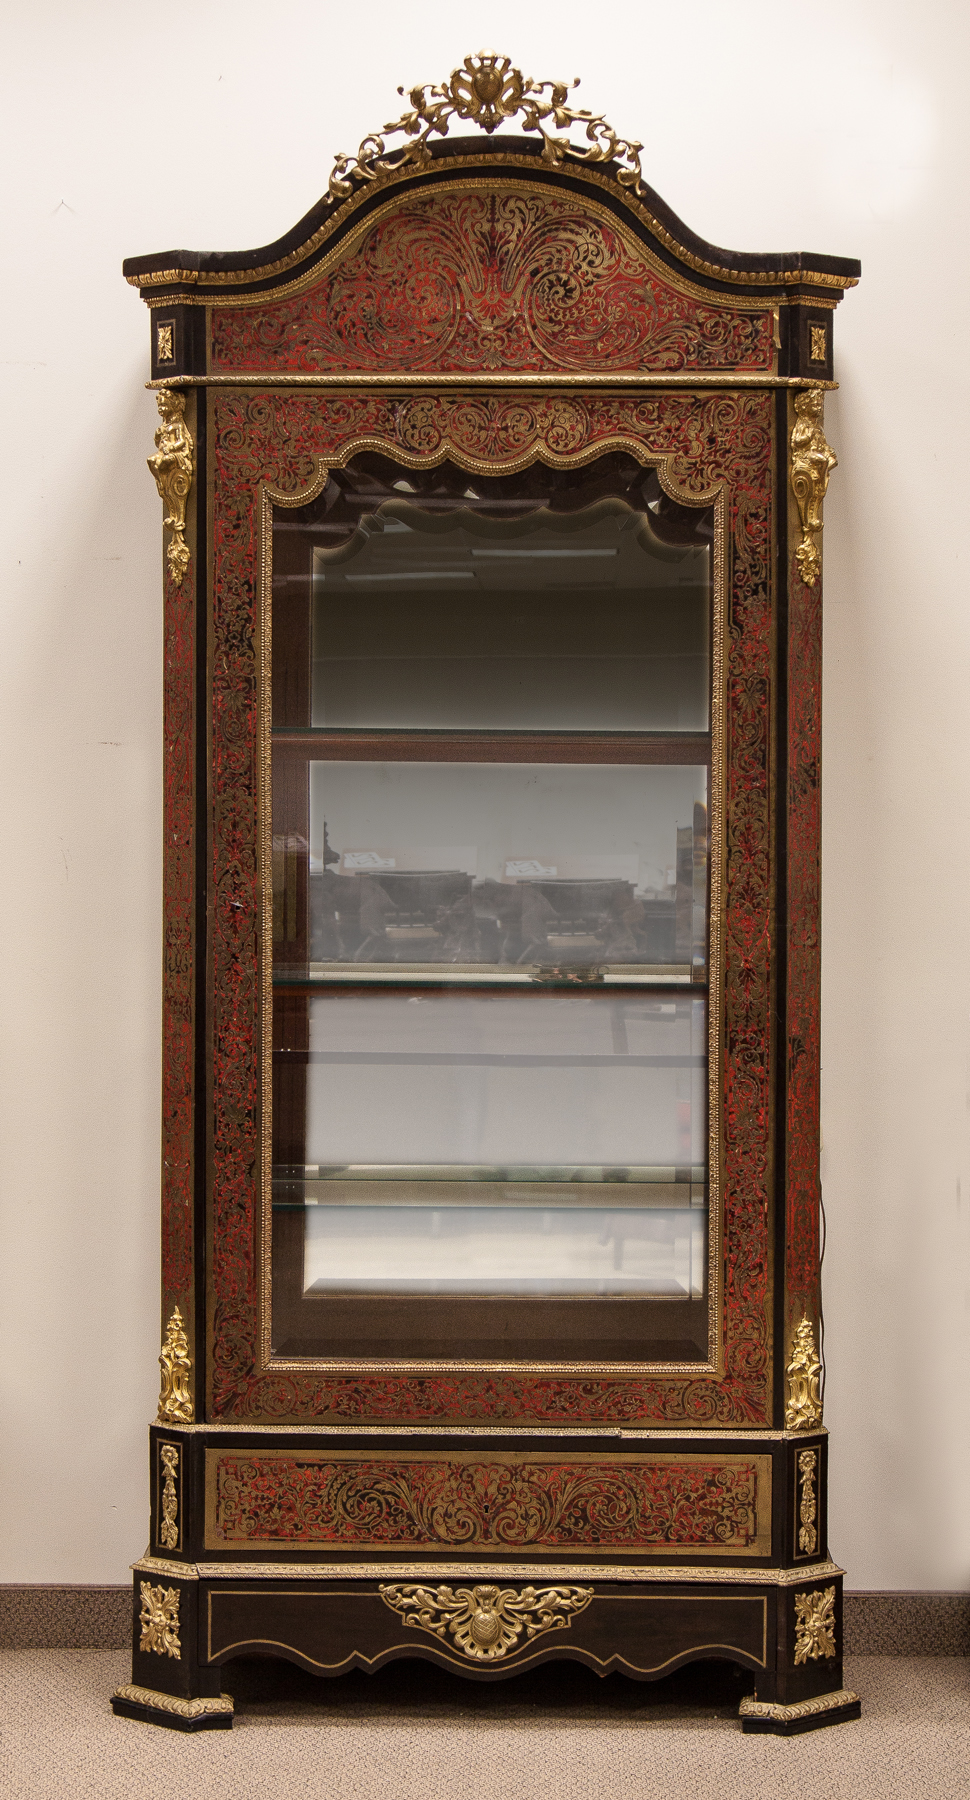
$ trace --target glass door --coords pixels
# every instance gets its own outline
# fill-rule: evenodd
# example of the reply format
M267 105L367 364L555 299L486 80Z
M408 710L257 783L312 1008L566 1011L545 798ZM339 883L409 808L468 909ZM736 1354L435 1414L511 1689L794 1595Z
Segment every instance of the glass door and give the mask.
M417 472L370 455L333 474L311 506L275 512L273 542L273 1343L280 1356L413 1360L699 1362L708 1351L708 1003L712 513L675 504L632 456L611 454L582 469L479 478L448 465Z

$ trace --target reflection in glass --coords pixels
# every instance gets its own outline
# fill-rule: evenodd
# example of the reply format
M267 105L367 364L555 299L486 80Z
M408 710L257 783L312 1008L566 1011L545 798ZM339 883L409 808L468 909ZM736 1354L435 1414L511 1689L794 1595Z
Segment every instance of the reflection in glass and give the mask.
M518 519L486 517L468 507L442 515L394 498L364 518L348 543L315 552L313 567L312 724L331 728L594 729L705 732L709 724L709 546L662 542L649 510L635 511L622 499L603 500L571 517L540 510Z
M450 964L460 967L646 966L688 979L703 976L706 960L707 864L706 767L652 766L317 762L309 764L309 828L279 835L276 888L278 978L298 975L296 936L287 954L287 894L297 883L296 859L309 866L307 960L312 974L339 973L342 965L414 966Z

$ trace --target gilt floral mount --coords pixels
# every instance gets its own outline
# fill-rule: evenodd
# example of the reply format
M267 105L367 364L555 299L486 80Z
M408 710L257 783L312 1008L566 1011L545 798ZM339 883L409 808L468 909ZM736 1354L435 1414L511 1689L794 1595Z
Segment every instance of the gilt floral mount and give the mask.
M510 58L486 50L468 56L443 85L424 84L410 89L411 109L362 141L355 157L339 154L329 181L329 194L335 201L350 197L357 182L376 182L410 167L418 170L431 162L430 137L447 137L452 120L476 125L490 135L507 120L521 118L522 130L542 136L542 160L557 167L567 155L589 163L617 163L617 180L635 193L642 192L641 143L620 138L603 116L567 105L567 94L579 84L578 78L571 83L532 80L513 67ZM586 146L572 144L567 136L556 136L546 128L552 122L560 133L580 126L587 140ZM413 141L387 150L385 136L398 133Z

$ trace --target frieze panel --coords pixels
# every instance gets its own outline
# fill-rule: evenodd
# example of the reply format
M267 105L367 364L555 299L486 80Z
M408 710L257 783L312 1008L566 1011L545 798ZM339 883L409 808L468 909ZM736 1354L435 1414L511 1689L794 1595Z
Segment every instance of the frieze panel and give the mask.
M762 1555L770 1553L770 1457L643 1457L634 1462L592 1457L563 1462L546 1456L452 1457L427 1454L400 1458L285 1452L207 1452L207 1547L295 1546L358 1551L501 1551L534 1549L596 1553L699 1550L709 1554Z
M212 372L282 372L585 373L706 371L771 372L774 366L774 319L770 308L751 311L715 305L662 279L638 243L603 208L530 189L491 191L481 182L470 191L417 195L395 205L322 277L294 296L247 306L216 307L211 318Z
M768 394L681 392L573 396L336 394L307 389L253 394L222 393L212 399L217 476L214 493L212 890L213 894L213 1253L214 1327L211 1400L213 1417L468 1421L768 1423L770 1418L768 1231L772 1070L769 991L771 877L769 791L771 623L770 601L772 412ZM261 482L294 497L310 486L321 458L344 461L358 449L381 449L406 461L454 459L474 472L524 466L536 457L577 462L622 445L664 462L665 480L692 496L725 490L729 547L727 671L727 810L723 1135L724 1291L723 1376L564 1376L523 1371L337 1372L258 1365L257 1305L258 1033L257 691L258 489Z

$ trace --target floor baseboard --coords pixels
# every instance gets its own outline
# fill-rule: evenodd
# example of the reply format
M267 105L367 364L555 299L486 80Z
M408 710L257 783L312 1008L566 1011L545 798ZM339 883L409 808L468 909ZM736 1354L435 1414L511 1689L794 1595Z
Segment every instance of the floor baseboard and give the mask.
M844 1596L844 1651L846 1655L915 1656L970 1656L970 1593L930 1591L898 1592L887 1591L848 1592Z
M132 1586L72 1584L1 1584L0 1589L0 1646L10 1648L126 1648L131 1642Z

